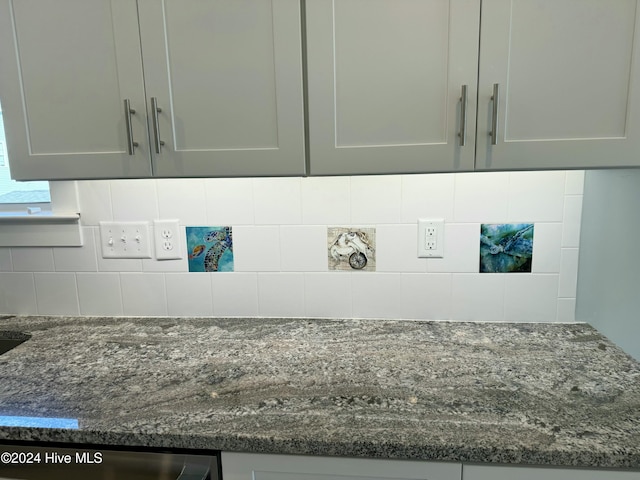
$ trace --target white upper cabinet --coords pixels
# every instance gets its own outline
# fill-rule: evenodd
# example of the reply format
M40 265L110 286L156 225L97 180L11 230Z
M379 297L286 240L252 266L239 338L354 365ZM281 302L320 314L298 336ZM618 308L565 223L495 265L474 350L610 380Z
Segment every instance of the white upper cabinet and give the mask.
M135 2L95 0L71 0L41 1L1 0L0 5L0 91L12 177L18 179L38 179L146 176L152 174L149 159L144 89L136 7ZM140 145L129 153L128 117L123 106L126 99L136 114L130 114L131 137Z
M640 50L639 9L637 0L484 0L482 6L481 41L479 79L476 169L532 169L621 166L640 165ZM497 105L492 100L494 83L498 92ZM489 136L497 122L495 138Z
M0 0L0 53L2 61L0 92L7 132L12 175L17 179L114 178L161 176L220 176L297 175L305 173L300 4L298 0L103 0L74 0L38 1ZM129 100L132 113L125 110L125 100Z
M154 174L161 177L180 176L300 175L304 172L304 124L302 90L301 20L298 0L207 0L139 0L140 26L151 133ZM156 114L154 103L161 111Z
M308 105L310 173L314 175L472 170L474 165L474 139L476 116L476 95L480 0L313 0L306 3L306 19L308 63ZM466 86L466 102L461 101L463 86Z

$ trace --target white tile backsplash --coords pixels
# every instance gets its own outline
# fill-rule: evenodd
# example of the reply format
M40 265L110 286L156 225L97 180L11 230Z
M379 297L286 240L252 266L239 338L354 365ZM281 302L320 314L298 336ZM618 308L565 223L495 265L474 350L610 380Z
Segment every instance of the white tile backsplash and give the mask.
M90 316L120 316L124 314L123 307L120 279L120 274L116 273L78 273L76 277L81 315Z
M401 303L401 274L397 273L355 272L351 274L353 309L353 316L359 318L401 318L402 312Z
M353 316L351 279L352 273L348 272L327 272L323 273L306 273L304 281L305 283L305 294L306 316L313 317L348 318Z
M513 172L509 174L509 189L507 221L516 222L528 222L532 219L541 222L562 222L563 215L566 175L565 171L544 171L542 172Z
M350 177L309 177L301 179L302 211L302 223L306 224L327 225L339 225L348 224L351 215L350 206Z
M0 313L50 314L78 312L82 315L131 315L302 316L521 321L570 321L574 317L578 252L584 172L489 172L479 173L298 178L239 178L78 181L85 245L80 248L0 248ZM158 218L180 219L182 260L102 259L97 226L100 220L152 221ZM535 223L532 274L479 274L479 223L503 223L511 221ZM327 272L327 226L364 226L376 228L377 272ZM189 273L184 226L233 226L235 272ZM444 259L417 259L417 218L446 218Z
M53 252L55 271L62 272L74 272L97 271L97 256L95 240L91 227L82 227L83 231L83 246L78 248L76 247L54 247Z
M501 172L482 172L480 173L465 173L457 174L455 179L454 204L454 216L453 221L459 223L465 222L486 223L504 222L507 217L508 209L509 173Z
M447 320L451 318L452 280L452 275L447 273L439 274L402 273L401 278L401 292L402 296L401 307L401 318L432 320Z
M0 247L0 272L9 272L13 271L12 261L11 254L11 249L7 247Z
M398 223L400 219L401 191L402 175L381 175L379 176L361 176L351 177L351 224L358 225L364 225L386 223Z
M505 284L505 319L517 318L524 322L555 322L557 315L557 302L556 297L558 289L558 274L510 274Z
M305 316L304 293L304 273L258 273L258 303L260 316L277 317L281 316L286 317L294 317Z
M75 273L64 273L44 272L34 274L38 311L53 315L80 315L78 293Z
M46 247L36 247L30 248L18 247L12 249L13 271L18 272L51 272L55 271L55 266L52 248Z
M258 315L258 282L256 273L218 272L211 275L211 283L212 287L214 315L219 316L248 316L250 317Z
M452 319L458 320L481 321L505 321L504 313L505 305L505 276L514 274L452 274Z
M165 275L158 273L122 273L120 277L124 316L166 316L168 313L167 306L165 282Z
M211 281L211 275L207 273L172 273L165 275L166 287L166 293L168 313L171 316L213 316L213 301Z

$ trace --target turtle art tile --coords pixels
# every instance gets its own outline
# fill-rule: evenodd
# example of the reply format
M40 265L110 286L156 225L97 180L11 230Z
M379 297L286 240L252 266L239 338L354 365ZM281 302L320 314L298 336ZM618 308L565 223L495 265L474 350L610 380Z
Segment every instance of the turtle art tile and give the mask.
M233 240L232 235L232 227L228 226L218 226L216 227L186 227L189 272L234 272Z
M375 252L376 252L375 235L375 228L357 227L327 227L327 233L328 255L328 270L349 271L357 270L368 271L375 271L376 267Z
M480 273L530 273L532 266L534 223L518 223L516 224L481 224L480 241L480 262L479 269Z

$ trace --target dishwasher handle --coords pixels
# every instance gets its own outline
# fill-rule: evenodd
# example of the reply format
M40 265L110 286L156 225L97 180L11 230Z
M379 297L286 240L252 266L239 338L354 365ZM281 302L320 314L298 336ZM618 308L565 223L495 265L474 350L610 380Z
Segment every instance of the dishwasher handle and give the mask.
M185 458L182 470L176 480L218 480L217 468L212 468L212 462L216 463L218 459L206 456L192 456L190 455ZM213 477L211 474L213 470Z

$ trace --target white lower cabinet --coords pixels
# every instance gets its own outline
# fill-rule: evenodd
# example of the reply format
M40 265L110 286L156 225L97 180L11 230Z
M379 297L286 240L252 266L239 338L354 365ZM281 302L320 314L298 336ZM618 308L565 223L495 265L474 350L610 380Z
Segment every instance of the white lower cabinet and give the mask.
M625 471L598 469L559 468L541 467L501 466L468 465L464 465L462 479L465 480L640 480L640 471Z
M458 463L448 463L398 460L362 459L351 458L257 454L234 453L222 452L221 461L223 480L352 480L400 480L461 480L462 466Z

